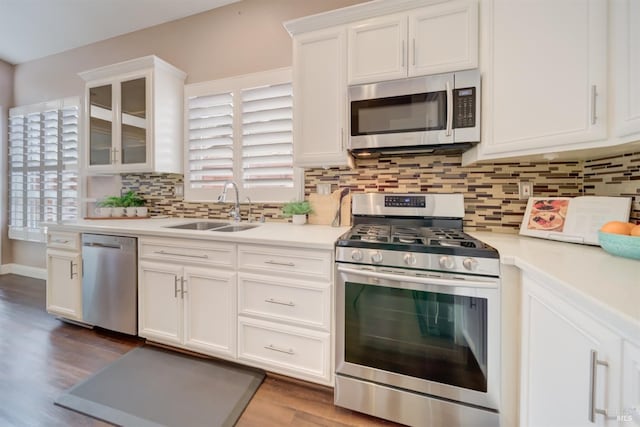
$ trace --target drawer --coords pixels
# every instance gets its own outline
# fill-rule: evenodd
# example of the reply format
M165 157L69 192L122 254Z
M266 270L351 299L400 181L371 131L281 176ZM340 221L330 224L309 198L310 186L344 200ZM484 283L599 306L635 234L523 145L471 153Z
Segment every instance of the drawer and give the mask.
M290 323L295 326L315 327L328 332L330 327L331 303L331 288L329 283L310 282L299 280L276 279L272 277L244 273L240 273L238 277L238 306L240 314Z
M293 275L310 279L329 282L331 281L332 264L332 251L297 249L289 249L276 247L266 246L240 245L238 252L239 259L238 260L240 269L251 270L258 272L264 272L277 273L281 276L287 277Z
M163 239L143 238L139 240L139 255L141 259L160 260L198 265L202 265L210 267L220 267L235 268L236 264L235 244L230 244L197 240L175 239Z
M61 249L74 250L78 251L80 248L80 234L78 233L69 232L49 231L47 234L47 247Z
M297 328L254 319L250 319L240 316L238 324L239 359L247 361L269 370L298 378L326 384L330 383L330 344L329 333L325 333Z

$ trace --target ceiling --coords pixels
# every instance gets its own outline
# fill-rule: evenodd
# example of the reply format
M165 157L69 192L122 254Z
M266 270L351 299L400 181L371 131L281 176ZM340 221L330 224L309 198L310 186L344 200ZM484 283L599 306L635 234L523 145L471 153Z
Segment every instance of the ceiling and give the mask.
M185 17L236 2L241 0L0 0L0 59L11 64L19 64L145 28Z

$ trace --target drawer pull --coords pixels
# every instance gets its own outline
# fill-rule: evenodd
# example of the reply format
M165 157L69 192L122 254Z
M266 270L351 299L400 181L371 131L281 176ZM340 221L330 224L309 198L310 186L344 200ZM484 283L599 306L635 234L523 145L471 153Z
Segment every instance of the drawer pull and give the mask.
M275 299L271 298L267 299L265 299L265 302L275 304L288 306L293 307L296 305L291 301L289 302L282 301L279 301Z
M267 260L269 261L265 261L265 263L273 265L286 266L291 267L295 267L295 264L292 262L280 262L272 260Z
M207 259L209 255L205 254L203 255L183 254L179 253L169 252L162 250L158 251L154 251L153 253L163 255L177 256L195 258Z
M285 349L279 348L275 346L272 344L269 345L264 347L265 349L282 353L293 355L295 354L293 350L294 349Z
M52 238L52 243L65 244L66 244L70 242L69 240L53 239Z

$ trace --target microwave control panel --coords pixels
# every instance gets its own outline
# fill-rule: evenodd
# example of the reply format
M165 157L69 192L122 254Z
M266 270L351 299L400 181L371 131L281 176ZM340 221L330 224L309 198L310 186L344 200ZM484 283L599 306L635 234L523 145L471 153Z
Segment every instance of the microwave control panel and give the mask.
M453 99L454 103L453 108L453 128L464 128L475 127L476 123L476 117L475 113L476 109L476 87L468 87L470 88L453 89Z

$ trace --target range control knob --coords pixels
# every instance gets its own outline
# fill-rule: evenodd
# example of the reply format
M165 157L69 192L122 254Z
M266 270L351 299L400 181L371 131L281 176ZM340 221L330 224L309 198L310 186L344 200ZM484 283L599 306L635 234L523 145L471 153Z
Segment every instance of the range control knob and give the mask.
M404 261L406 265L411 266L417 265L416 264L417 261L415 255L411 253L406 253L403 258Z
M352 260L357 262L362 261L363 257L362 251L358 249L354 249L351 253L351 258Z
M466 269L470 271L474 271L477 270L479 264L477 260L473 258L465 258L463 261L463 265Z
M445 269L453 269L455 265L454 261L451 257L447 256L444 256L440 257L439 262L440 266Z
M378 251L371 253L371 261L374 263L378 263L382 262L383 258L382 253Z

